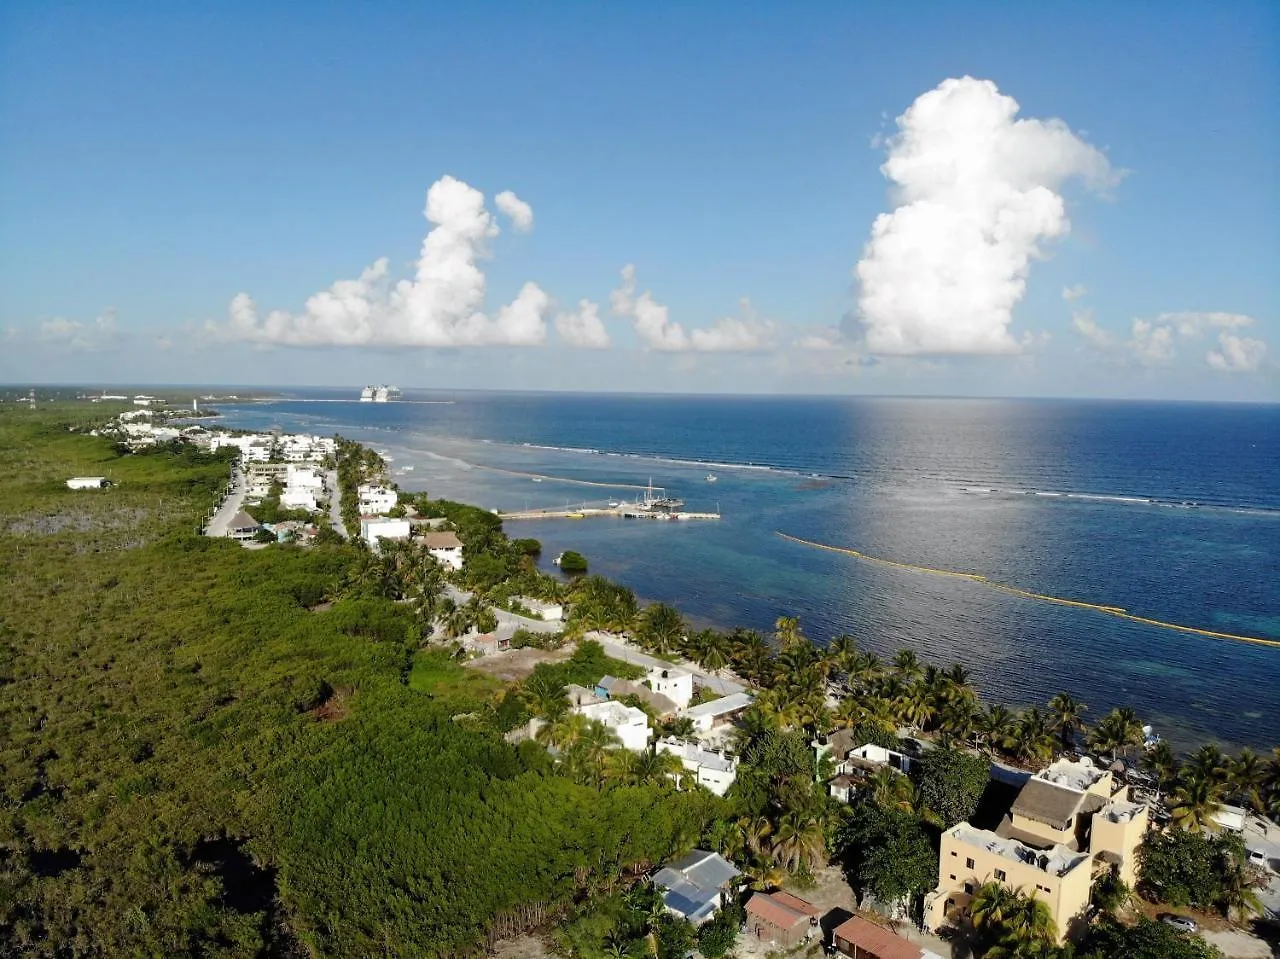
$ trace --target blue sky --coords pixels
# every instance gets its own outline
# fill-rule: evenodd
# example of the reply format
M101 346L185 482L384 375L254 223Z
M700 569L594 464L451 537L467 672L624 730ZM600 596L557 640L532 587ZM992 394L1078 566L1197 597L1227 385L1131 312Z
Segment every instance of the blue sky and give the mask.
M166 11L153 4L0 4L0 380L309 384L678 391L1140 396L1280 400L1280 116L1280 7L1206 4L687 4L249 5ZM439 252L421 268L426 191L447 176L436 194ZM387 258L383 271L312 309L307 299ZM531 231L498 208L503 190L532 208ZM907 171L891 184L880 166L897 155ZM1007 97L1018 101L1018 117L993 118Z

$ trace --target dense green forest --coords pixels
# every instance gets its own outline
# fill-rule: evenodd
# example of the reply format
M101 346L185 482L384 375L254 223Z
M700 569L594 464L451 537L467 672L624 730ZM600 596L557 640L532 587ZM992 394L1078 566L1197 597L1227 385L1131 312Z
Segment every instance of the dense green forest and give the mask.
M463 668L443 659L409 683L420 638L406 607L374 594L332 596L362 558L354 546L243 548L196 535L199 520L226 484L229 461L191 451L120 455L106 440L70 433L66 424L91 414L68 407L0 412L0 776L0 953L38 956L466 955L482 949L487 937L570 907L586 888L610 888L630 873L690 848L716 810L710 796L612 781L586 785L548 771L544 750L506 744L496 730L454 720L468 697L492 694L486 685L453 681ZM103 491L69 491L66 476L107 475L114 485ZM358 625L368 614L384 623L373 635ZM433 696L436 681L449 684L451 696Z

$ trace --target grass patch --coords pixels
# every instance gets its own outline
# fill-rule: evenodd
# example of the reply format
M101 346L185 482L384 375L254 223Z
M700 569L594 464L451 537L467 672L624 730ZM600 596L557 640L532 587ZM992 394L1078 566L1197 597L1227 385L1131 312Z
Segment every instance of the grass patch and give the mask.
M415 654L408 680L410 689L450 701L469 702L476 705L492 702L506 687L501 681L484 673L466 668L455 661L445 651L438 649L422 649Z

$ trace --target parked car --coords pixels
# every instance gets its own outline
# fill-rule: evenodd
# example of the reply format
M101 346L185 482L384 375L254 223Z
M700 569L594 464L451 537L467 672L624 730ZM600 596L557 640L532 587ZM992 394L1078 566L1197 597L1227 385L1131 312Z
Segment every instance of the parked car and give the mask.
M1267 868L1269 865L1268 857L1265 851L1261 849L1249 848L1247 851L1248 860L1251 864Z
M1194 920L1188 917L1174 914L1165 913L1158 917L1161 922L1188 933L1196 933L1198 930L1198 925Z

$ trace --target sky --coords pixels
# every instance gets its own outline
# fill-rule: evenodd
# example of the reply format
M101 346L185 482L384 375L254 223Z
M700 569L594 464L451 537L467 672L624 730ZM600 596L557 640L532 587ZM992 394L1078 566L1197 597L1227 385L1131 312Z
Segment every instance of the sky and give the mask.
M0 382L229 384L685 392L1061 396L1280 401L1280 5L1265 2L1132 4L566 3L211 5L0 3Z

